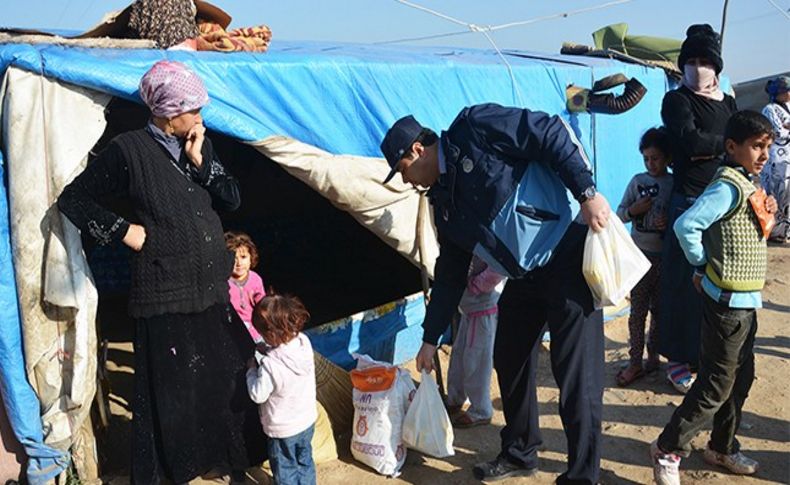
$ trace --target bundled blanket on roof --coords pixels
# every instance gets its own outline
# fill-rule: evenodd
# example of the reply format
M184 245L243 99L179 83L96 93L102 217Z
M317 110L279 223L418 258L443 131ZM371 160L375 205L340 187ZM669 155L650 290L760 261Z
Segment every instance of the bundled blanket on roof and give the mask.
M272 37L272 33L269 27L265 25L253 27L239 28L226 31L219 24L206 22L199 24L200 35L197 39L196 45L197 50L208 51L234 52L239 51L266 52Z

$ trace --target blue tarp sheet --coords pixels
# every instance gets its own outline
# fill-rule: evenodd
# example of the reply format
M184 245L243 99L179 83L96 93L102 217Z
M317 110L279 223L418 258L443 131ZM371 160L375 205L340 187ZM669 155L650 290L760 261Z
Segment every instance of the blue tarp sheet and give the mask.
M644 169L637 149L639 136L648 127L660 124L660 103L668 84L662 71L610 60L513 51L507 53L517 88L502 61L493 51L452 48L383 47L341 44L278 42L265 54L96 49L41 45L0 45L0 74L11 65L56 79L136 101L139 78L155 62L164 58L185 62L198 72L208 87L212 102L202 111L207 127L242 141L258 141L272 135L285 135L336 154L379 156L378 145L387 127L399 117L412 112L420 122L438 131L447 126L462 107L483 102L517 105L561 115L568 120L593 161L600 190L616 205L630 176ZM6 188L0 183L0 382L13 428L31 456L49 451L41 443L38 403L24 378L16 295L9 244ZM638 79L649 89L646 98L633 110L618 116L569 115L565 109L565 86L571 83L588 88L595 79L617 71ZM403 322L382 321L382 327L411 328L423 318L412 302L396 314ZM356 343L328 341L326 353L339 352L337 359L347 367L348 350L355 350ZM352 325L359 332L350 338L377 338L383 332L371 332Z

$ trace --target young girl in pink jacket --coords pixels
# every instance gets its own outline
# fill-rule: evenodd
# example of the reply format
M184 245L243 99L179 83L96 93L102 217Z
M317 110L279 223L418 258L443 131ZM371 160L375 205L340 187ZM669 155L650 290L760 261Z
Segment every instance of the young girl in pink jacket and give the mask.
M259 405L259 413L263 430L269 438L268 449L271 468L276 484L313 485L316 480L311 444L317 414L315 373L312 347L310 341L301 331L309 318L309 314L299 299L294 297L275 295L264 297L256 306L253 313L253 325L262 338L255 355L248 364L247 383L249 394L252 400Z
M228 280L230 302L243 322L252 339L257 343L261 342L261 337L252 324L253 308L266 295L262 278L252 269L257 266L259 259L257 247L247 233L227 231L225 235L226 248L235 253L235 260L231 276Z

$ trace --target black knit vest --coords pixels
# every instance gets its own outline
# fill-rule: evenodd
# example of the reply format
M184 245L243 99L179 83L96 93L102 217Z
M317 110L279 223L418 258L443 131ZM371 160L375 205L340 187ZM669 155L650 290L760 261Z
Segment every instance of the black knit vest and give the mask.
M129 177L129 194L138 217L146 232L146 239L142 250L133 256L131 266L132 279L129 302L129 314L136 319L171 313L193 313L202 311L212 305L229 301L227 280L232 270L234 256L225 246L221 221L213 209L210 195L204 188L190 180L171 161L161 146L143 129L126 133L114 138L127 162ZM213 155L208 140L204 145L204 160Z

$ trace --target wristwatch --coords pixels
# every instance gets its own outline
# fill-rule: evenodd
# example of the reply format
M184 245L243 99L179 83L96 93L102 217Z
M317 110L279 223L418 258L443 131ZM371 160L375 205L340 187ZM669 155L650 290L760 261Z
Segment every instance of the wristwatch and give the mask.
M593 185L586 188L576 199L580 205L589 199L594 198L597 193L597 188Z

